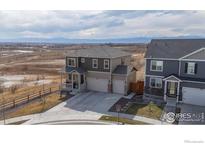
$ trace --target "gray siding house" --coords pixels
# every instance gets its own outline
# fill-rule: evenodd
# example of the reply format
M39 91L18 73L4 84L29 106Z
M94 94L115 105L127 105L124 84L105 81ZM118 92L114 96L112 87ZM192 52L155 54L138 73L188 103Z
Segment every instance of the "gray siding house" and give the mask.
M145 56L145 82L144 99L147 100L161 101L165 102L172 101L190 104L199 105L205 106L205 39L159 39L157 40L152 40L148 47L147 52Z
M97 46L83 49L74 51L66 56L66 66L65 68L67 76L66 79L66 89L74 92L78 92L86 90L115 93L126 95L129 93L129 86L130 82L134 82L136 78L136 69L130 65L131 56L128 52L124 52L120 49L107 46Z

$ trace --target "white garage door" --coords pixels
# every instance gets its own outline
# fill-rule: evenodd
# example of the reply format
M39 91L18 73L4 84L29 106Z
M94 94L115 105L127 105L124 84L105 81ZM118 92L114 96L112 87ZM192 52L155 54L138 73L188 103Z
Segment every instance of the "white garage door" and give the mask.
M205 106L205 89L191 88L185 87L184 86L182 90L183 94L183 102L187 104L199 105L204 106Z
M90 90L103 92L107 92L108 90L108 80L106 79L101 79L88 77L87 80L87 89Z
M125 92L125 81L123 80L113 80L113 84L112 82L113 86L112 84L113 88L113 93L124 94Z

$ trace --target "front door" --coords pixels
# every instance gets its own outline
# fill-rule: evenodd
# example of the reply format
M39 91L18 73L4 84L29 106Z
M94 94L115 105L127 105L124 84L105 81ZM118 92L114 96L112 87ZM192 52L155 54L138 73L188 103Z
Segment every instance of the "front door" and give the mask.
M78 74L72 74L72 81L73 89L79 89L79 83Z
M168 83L167 90L167 95L170 97L175 97L173 98L177 97L177 84L179 83L175 82L168 82L167 85Z

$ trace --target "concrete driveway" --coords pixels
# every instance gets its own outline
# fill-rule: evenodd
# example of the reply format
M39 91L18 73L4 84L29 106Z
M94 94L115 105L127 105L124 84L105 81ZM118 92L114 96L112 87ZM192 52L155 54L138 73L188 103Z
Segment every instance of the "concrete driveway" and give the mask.
M124 97L122 95L105 93L97 92L86 92L84 93L80 93L66 101L58 105L44 113L37 115L30 120L25 123L26 124L31 124L49 122L61 120L89 120L98 120L102 115L107 114L110 107L115 103L122 97Z
M205 106L190 105L188 104L180 104L179 107L181 108L181 112L182 116L179 120L179 124L191 124L204 125L205 123Z

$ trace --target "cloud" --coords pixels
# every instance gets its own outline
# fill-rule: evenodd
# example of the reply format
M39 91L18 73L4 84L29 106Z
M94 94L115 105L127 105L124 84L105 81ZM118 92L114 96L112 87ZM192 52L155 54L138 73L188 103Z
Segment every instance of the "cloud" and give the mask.
M0 11L0 39L17 38L53 38L57 37L74 38L112 38L133 37L148 36L146 37L161 36L159 37L168 36L184 36L188 35L199 36L204 36L205 28L205 11L134 11L118 10L116 11Z

